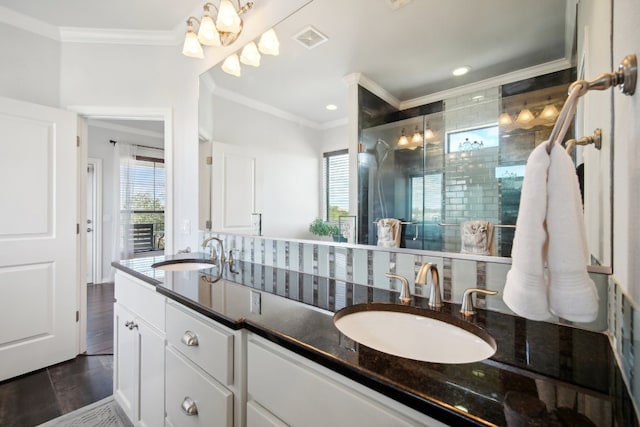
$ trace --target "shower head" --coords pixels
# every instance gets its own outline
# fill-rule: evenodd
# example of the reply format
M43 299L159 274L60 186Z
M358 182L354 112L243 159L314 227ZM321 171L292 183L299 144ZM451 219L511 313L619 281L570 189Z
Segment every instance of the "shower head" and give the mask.
M391 146L385 141L381 139L378 139L376 143L376 145L381 144L385 146L387 150L392 150Z

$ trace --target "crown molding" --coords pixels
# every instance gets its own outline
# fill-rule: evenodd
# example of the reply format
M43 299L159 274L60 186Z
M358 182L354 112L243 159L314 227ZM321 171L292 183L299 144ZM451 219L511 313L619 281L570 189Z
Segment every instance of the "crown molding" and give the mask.
M261 111L274 116L314 129L321 129L321 124L295 115L262 102L236 93L226 89L216 86L213 91L214 94L229 100L256 110Z
M361 86L368 90L391 105L395 108L400 109L401 101L376 82L361 73L354 73L347 76L347 82L353 81L357 77L357 83Z
M59 27L60 41L64 42L105 44L136 45L173 46L179 45L181 36L177 35L175 31L155 31L137 30L115 29L102 29L71 27Z
M434 93L424 96L399 102L399 110L403 110L427 104L445 99L470 93L475 91L482 90L526 79L558 71L564 70L572 66L572 62L566 58L530 67L477 82Z
M48 38L58 41L61 41L59 28L45 22L23 14L14 11L3 6L0 6L0 22L1 22L19 29L33 33Z
M14 11L0 5L0 22L59 42L89 43L133 45L178 46L184 36L184 29L180 24L170 31L153 31L118 29L105 29L70 27L58 27L32 17Z

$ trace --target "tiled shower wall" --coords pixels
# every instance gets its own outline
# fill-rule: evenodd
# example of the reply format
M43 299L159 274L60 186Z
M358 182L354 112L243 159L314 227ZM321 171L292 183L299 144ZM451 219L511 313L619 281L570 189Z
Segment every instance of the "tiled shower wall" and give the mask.
M222 238L226 252L233 249L238 260L349 282L386 289L399 290L399 284L395 280L386 278L383 274L390 272L401 275L409 279L413 293L417 295L428 296L429 286L414 285L415 276L423 263L428 262L437 265L439 272L444 301L460 304L465 289L475 287L496 290L502 292L510 264L507 259L497 258L493 261L481 261L465 255L402 249L385 249L365 246L355 247L344 244L320 241L301 241L216 233L212 234L206 233L202 238L212 235ZM608 275L600 273L589 273L599 290L600 300L600 308L598 318L593 322L586 324L575 324L576 327L597 331L607 331ZM476 306L509 314L513 314L498 296L477 295ZM565 324L571 324L556 318L550 321Z
M621 291L621 287L614 281L612 276L609 281L608 309L609 317L609 329L612 347L616 354L630 393L633 397L637 409L640 408L640 374L637 373L636 367L640 366L640 356L636 348L640 349L640 311L633 304L630 298Z

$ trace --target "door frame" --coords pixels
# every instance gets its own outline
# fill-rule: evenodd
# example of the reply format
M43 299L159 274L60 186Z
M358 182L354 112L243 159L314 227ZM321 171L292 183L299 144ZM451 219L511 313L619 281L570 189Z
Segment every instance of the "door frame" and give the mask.
M78 130L79 140L78 171L86 171L88 160L88 132L86 119L162 120L164 124L165 175L165 253L172 253L173 249L174 235L173 219L174 215L173 208L173 112L171 108L133 107L85 106L68 106L67 110L78 113ZM79 333L79 353L86 352L87 301L86 270L86 227L80 227L78 248L79 254L77 277L77 282L80 287L78 294L79 301L76 303L80 310ZM78 198L78 221L86 226L86 180L79 179Z
M94 205L94 214L95 220L91 225L94 234L93 251L94 265L93 278L93 284L103 283L104 279L102 275L102 228L102 201L103 193L102 189L103 171L103 163L102 159L88 157L87 165L93 165L94 171L93 189Z

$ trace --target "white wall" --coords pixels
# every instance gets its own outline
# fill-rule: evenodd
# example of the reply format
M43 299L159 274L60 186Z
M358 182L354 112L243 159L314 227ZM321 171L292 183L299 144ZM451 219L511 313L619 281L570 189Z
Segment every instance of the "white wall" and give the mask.
M0 22L0 51L2 55L2 64L0 68L0 92L2 96L55 107L59 106L60 56L60 44L53 40L5 24Z
M63 107L83 111L87 105L108 108L170 109L172 113L173 160L172 167L174 189L182 189L177 191L167 187L167 193L173 192L173 211L166 214L174 226L174 234L167 237L167 249L172 253L174 248L196 246L197 234L197 167L197 124L198 82L195 69L197 62L183 56L177 47L142 46L66 43L62 45L61 66L61 103Z
M214 95L211 105L211 133L213 141L240 146L263 153L264 166L262 226L264 236L271 236L295 238L307 238L312 236L308 232L308 224L319 215L319 200L318 185L321 175L318 159L319 154L320 132L304 125L266 113Z
M613 266L615 278L638 308L640 301L640 230L640 119L640 91L637 87L635 95L629 97L616 93L614 97L614 139L613 143L614 155L614 203L613 210L614 232L614 251ZM635 0L614 0L615 6L613 20L613 58L616 68L619 61L627 54L635 54L640 56L640 39L637 34L637 27L640 20L640 4Z

